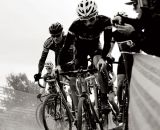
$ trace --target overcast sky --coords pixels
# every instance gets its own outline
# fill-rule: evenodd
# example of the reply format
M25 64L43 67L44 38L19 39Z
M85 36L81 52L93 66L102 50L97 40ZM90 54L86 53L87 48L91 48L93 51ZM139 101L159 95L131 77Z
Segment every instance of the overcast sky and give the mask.
M10 73L17 73L22 72L26 73L29 79L33 81L33 75L38 72L37 65L43 48L43 44L45 40L49 37L48 27L54 22L58 21L64 25L65 34L71 23L77 18L76 11L77 4L79 0L0 0L0 46L1 44L0 51L0 85L3 85L5 82L5 77ZM131 16L133 16L133 12L132 7L124 5L124 2L128 0L96 0L98 6L99 14L102 14L112 18L119 11L126 11ZM49 53L49 59L54 58L53 53Z

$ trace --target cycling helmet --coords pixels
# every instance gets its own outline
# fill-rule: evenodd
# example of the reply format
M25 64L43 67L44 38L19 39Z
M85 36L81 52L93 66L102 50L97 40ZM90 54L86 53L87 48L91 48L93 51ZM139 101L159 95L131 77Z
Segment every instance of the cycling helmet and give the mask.
M58 22L54 23L49 27L49 29L50 34L56 35L57 34L61 33L63 29L63 26Z
M82 19L87 19L91 17L96 15L98 13L97 8L97 7L96 3L92 0L82 0L78 5L77 9L77 13L81 20Z
M44 66L47 67L53 68L53 63L51 61L47 61L47 63L46 61Z
M129 5L137 4L139 2L136 0L130 0L124 4Z

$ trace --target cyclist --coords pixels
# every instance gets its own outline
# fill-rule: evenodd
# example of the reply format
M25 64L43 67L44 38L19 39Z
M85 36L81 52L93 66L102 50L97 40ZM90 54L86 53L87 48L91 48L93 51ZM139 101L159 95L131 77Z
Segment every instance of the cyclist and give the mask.
M120 112L118 116L119 122L123 121L122 120L122 114L123 116L122 112L123 112L122 110L123 106L122 97L122 93L124 82L125 78L126 80L126 75L127 77L128 84L130 83L132 67L133 63L133 55L131 54L121 54L119 58L119 63L117 69L117 97L119 105L119 110ZM114 38L114 40L120 43L121 41L122 43L123 44L119 44L120 50L121 51L131 52L135 52L139 53L140 51L139 47L135 46L133 42L131 41L132 39L133 38L129 36L119 32L118 28L113 34ZM127 18L127 16L125 12L120 12L122 13L118 13L116 17L118 16L119 17L121 16ZM115 26L131 26L128 24L124 23L124 20L122 24L121 22L121 25L119 25L118 22ZM124 41L128 41L130 40L129 44L130 43L132 44L128 45L127 46L127 42L125 43ZM137 26L139 25L134 25L134 24L132 25Z
M44 64L47 58L47 56L50 50L55 52L55 64L57 67L58 61L58 56L64 44L66 36L64 34L63 30L63 26L58 22L54 23L49 27L49 32L51 35L45 42L43 46L43 49L40 60L39 59L38 69L38 73L34 75L35 81L39 81L38 80L41 76L42 71L44 66ZM64 57L69 60L72 60L73 56L73 46L71 46L68 50L68 54ZM72 66L67 66L66 69L68 69L72 68Z
M160 19L160 14L159 16L160 8L160 1L158 0L147 0L148 5L144 5L142 4L146 4L142 2L144 1L138 0L132 0L129 2L125 4L133 5L134 9L138 14L138 16L136 19L128 18L124 17L120 15L115 17L114 20L116 20L121 24L122 22L127 24L120 26L122 25L117 25L117 30L121 33L125 35L128 35L139 48L148 54L153 55L160 57L160 53L158 44L159 38L160 24L159 25Z
M77 13L79 18L73 22L69 28L69 29L64 47L61 52L60 55L60 65L63 65L66 61L66 60L65 56L67 51L71 44L75 43L76 52L75 61L75 69L79 69L81 68L86 69L88 65L87 56L89 55L93 60L93 62L95 66L99 71L99 81L101 88L102 109L107 110L109 106L108 107L107 100L107 82L103 76L101 74L102 71L105 72L105 68L106 64L103 58L106 57L106 56L110 49L110 45L112 34L111 19L103 15L98 15L97 4L92 0L83 0L79 2L77 9ZM100 44L100 36L103 31L104 33L104 45L103 49L101 49ZM74 102L75 108L76 110L78 105L78 98L75 93L75 95L74 100L75 98L77 102ZM71 87L72 92L76 92L75 87Z
M46 88L41 88L40 90L40 94L37 95L37 98L40 98L42 94L46 93L44 92L49 93L50 93L50 91L51 89L53 93L57 91L55 90L57 89L53 88L54 83L53 85L52 82L48 82L46 81L49 80L54 79L55 78L53 74L53 70L54 72L53 67L53 63L50 61L46 61L45 65L44 65L46 69L47 73L42 77L44 77L44 81L43 86ZM47 87L47 82L48 84L48 85Z

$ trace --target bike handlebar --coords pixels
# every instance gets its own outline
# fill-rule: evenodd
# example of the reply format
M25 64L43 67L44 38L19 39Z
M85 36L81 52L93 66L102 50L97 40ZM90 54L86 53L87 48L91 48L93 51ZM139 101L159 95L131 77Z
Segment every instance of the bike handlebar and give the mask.
M63 76L64 75L73 76L77 76L79 74L85 74L89 72L91 73L95 73L99 70L95 69L78 69L80 70L76 70L65 72L61 72L58 74Z
M44 77L41 77L38 81L38 85L42 88L46 88L40 83L40 79L44 79ZM49 79L45 81L49 83L50 82L54 82L58 79L54 78L53 79ZM62 81L59 82L65 85L70 85L66 82ZM69 79L67 78L67 80L71 80ZM65 78L67 77L65 76L64 76Z
M44 79L44 77L42 77L38 80L38 84L41 88L45 88L42 84L41 86L40 79Z

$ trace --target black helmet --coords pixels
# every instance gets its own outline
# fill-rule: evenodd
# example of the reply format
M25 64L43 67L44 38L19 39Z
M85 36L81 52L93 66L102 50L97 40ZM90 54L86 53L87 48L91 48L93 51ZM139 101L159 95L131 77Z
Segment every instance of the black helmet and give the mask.
M49 30L50 34L56 35L57 34L61 33L63 29L63 26L58 22L57 22L53 24L49 27Z

